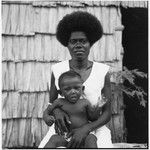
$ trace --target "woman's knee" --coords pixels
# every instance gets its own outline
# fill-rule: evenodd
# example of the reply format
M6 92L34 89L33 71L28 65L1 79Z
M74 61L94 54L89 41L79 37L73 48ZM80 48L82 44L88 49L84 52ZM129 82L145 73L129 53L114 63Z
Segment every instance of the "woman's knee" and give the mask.
M97 141L97 137L93 134L89 134L86 138L86 141Z
M56 143L59 139L59 135L52 135L50 139L50 140L52 143Z
M67 141L65 140L63 136L58 135L54 135L50 138L51 142L51 144L52 142L54 146L55 145L57 147L62 146L66 146L67 145Z

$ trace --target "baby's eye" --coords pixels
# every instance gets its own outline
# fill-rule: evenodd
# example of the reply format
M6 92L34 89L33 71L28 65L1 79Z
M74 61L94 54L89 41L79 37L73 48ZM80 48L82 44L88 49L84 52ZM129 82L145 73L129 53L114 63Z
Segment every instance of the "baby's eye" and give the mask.
M79 90L80 88L80 86L76 86L75 88L74 86L74 89Z

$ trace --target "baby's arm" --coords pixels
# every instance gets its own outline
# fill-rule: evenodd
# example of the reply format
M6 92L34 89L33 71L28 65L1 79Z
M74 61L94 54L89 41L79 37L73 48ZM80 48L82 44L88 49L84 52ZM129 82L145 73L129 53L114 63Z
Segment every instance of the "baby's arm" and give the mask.
M87 100L87 107L86 107L88 119L91 121L94 121L98 119L101 113L102 109L102 107L98 106L92 106L90 102Z

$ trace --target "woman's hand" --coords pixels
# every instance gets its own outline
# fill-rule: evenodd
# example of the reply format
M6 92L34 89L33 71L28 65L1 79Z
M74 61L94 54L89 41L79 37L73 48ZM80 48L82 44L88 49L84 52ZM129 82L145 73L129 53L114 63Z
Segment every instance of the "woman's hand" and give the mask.
M89 126L83 126L83 127L75 129L72 130L67 136L68 138L71 137L71 139L68 144L67 147L68 148L81 148L81 146L84 142L85 139L90 132L89 128L87 127Z
M55 118L55 127L56 133L60 134L58 135L62 135L65 133L63 132L68 132L67 124L70 124L69 117L64 111L58 108L56 108L55 110L54 108L53 114Z

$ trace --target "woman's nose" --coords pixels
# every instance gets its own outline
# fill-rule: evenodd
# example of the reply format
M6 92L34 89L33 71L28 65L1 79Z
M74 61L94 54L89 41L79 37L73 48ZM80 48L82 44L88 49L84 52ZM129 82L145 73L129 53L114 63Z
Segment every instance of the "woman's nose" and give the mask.
M82 47L81 43L77 43L75 46L75 47L77 50L82 49Z

